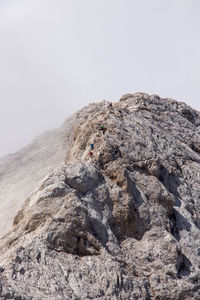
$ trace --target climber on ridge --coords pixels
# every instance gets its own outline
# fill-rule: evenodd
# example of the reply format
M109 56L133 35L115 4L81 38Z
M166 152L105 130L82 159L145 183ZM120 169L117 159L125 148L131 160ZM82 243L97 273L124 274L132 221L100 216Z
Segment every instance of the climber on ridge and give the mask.
M93 152L90 151L89 154L91 158L93 156Z
M93 144L89 144L90 147L93 151L94 149L94 145Z
M100 129L100 131L104 132L103 133L104 136L106 129L104 125L102 125Z

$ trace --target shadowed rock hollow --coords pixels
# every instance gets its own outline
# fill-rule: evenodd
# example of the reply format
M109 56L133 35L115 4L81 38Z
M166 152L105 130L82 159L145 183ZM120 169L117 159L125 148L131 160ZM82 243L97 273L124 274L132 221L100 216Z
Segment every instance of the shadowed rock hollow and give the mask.
M7 203L24 203L18 212L12 211L14 217L12 228L1 240L0 285L0 299L53 299L57 300L70 299L119 299L123 300L148 299L164 300L171 299L200 299L200 155L200 114L185 104L169 99L162 99L158 96L139 93L122 96L120 101L111 105L105 101L91 104L79 111L57 131L51 133L51 145L57 139L53 153L45 146L48 159L42 159L45 154L42 145L46 140L40 139L39 146L41 157L40 172L38 162L28 160L11 175L26 171L29 184L26 188L18 185L21 190L21 196L25 197L28 190L30 195L26 198L19 199L19 193L10 197ZM4 166L10 161L2 159L0 170L4 170L4 180L9 181L9 174ZM25 152L27 158L31 150L29 146ZM30 165L35 174L28 171ZM22 158L22 152L18 152L18 157ZM101 125L106 129L104 133L101 129ZM48 160L50 172L47 171ZM93 144L94 150L88 145ZM35 181L30 179L35 176Z

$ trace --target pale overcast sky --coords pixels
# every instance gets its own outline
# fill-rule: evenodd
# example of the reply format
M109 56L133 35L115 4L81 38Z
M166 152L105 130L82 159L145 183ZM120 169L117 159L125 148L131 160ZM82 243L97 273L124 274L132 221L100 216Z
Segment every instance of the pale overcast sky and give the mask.
M0 0L0 151L0 156L16 151L28 143L37 135L45 130L60 126L66 118L78 109L87 104L102 99L117 101L123 94L138 92L156 93L163 97L169 97L187 103L194 108L200 109L199 97L200 93L199 75L200 71L200 0Z

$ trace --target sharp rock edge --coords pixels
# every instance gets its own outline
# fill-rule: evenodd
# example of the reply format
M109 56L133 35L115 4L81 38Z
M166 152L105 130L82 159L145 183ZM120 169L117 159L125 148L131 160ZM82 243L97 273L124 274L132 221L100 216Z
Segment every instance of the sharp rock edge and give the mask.
M158 300L177 299L200 299L200 159L200 114L185 104L169 99L162 99L158 96L138 93L123 96L119 102L111 104L106 101L91 104L79 111L58 130L46 134L40 137L32 144L17 154L5 158L0 161L2 199L7 198L7 205L11 211L8 220L13 219L12 229L1 238L0 287L0 299L32 300L47 299L55 300L118 299L154 299ZM11 206L13 201L17 204L12 211ZM10 190L12 195L6 198ZM93 144L93 149L88 145Z

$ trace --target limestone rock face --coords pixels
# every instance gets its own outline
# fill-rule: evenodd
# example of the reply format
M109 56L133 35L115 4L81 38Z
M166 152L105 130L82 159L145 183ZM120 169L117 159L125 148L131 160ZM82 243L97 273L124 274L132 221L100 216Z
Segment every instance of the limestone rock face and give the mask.
M76 300L97 299L107 300L112 299L130 300L141 299L171 300L176 299L200 299L200 131L200 114L185 104L169 99L162 99L158 96L139 93L125 95L116 103L111 104L105 101L90 105L82 109L71 120L70 127L62 127L65 138L65 158L60 159L56 167L51 169L42 180L35 185L22 206L14 216L12 230L2 237L0 251L0 299L50 299L55 300L72 299Z

